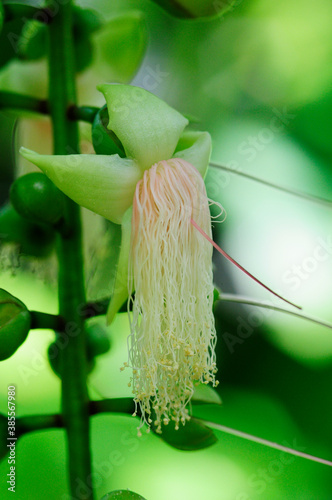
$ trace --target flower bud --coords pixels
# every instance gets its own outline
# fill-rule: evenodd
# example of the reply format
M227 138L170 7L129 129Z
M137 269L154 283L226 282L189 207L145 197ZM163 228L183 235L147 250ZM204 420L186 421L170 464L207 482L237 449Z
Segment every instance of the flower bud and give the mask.
M33 172L18 178L12 185L10 193L10 199L16 211L23 217L31 221L49 224L55 224L62 217L64 209L64 197L62 192L49 180L47 176L39 172Z
M92 127L92 140L94 149L97 154L110 155L117 154L124 159L125 153L123 146L121 142L113 131L107 129L109 122L109 116L106 104L97 112Z
M0 359L1 361L6 359L13 355L16 350L23 344L30 330L31 319L30 314L25 305L18 299L3 289L0 289Z

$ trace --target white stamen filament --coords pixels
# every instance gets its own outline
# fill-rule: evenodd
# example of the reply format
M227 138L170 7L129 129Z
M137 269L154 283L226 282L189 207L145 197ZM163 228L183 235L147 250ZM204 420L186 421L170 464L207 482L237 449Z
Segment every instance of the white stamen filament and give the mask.
M132 384L136 402L140 407L143 421L151 425L152 409L155 415L154 422L157 432L161 432L161 424L167 424L171 419L175 421L175 427L189 419L187 406L193 394L195 381L216 385L215 375L217 371L215 354L216 334L212 309L213 301L212 246L191 224L191 218L209 235L211 235L211 220L204 182L198 171L190 164L179 158L157 163L144 173L143 179L137 184L133 206L132 233L130 265L130 294L135 289L129 341L129 365L133 368Z

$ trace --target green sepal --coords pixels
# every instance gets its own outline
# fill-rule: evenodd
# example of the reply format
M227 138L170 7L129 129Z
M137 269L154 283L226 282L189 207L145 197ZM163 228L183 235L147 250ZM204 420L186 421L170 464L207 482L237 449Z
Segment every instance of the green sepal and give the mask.
M161 424L161 434L157 434L161 439L174 448L186 451L191 451L203 449L211 446L217 442L217 438L211 429L207 427L197 419L191 416L191 419L186 422L184 426L180 424L179 430L175 430L175 423L171 420L168 425ZM151 427L154 432L155 430L153 423Z
M180 158L192 164L199 172L204 179L207 170L212 148L211 137L208 132L189 131L185 131L181 136L176 147L173 157Z
M145 500L142 496L138 494L128 490L116 490L114 491L109 493L105 495L100 499L102 500Z
M25 305L18 299L3 289L0 289L0 361L7 359L12 356L15 352L24 342L29 332L31 323L31 316Z
M134 160L121 158L117 155L108 156L104 155L40 155L24 148L20 148L22 156L36 165L52 180L55 185L75 202L116 223L120 223L125 212L132 204L136 185L141 177L140 169Z
M64 211L64 195L50 180L47 176L39 172L33 172L17 178L11 186L10 195L10 199L16 211L23 217L34 222L38 222L52 225L58 222L63 215Z
M128 85L105 84L97 87L105 96L109 117L108 129L114 132L122 144L128 158L135 158L142 170L149 169L155 162L171 159L181 135L188 122L183 116L160 99L151 93L141 88Z
M112 322L115 316L128 297L129 293L128 288L128 268L130 252L131 233L132 211L132 206L126 212L123 217L121 228L121 243L116 275L111 296L111 300L108 307L106 318L108 326Z

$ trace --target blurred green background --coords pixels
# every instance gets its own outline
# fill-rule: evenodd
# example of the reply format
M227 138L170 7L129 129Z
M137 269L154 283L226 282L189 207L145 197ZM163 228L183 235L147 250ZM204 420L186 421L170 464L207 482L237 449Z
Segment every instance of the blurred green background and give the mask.
M145 87L196 121L195 128L209 131L213 139L213 161L284 186L332 199L331 149L332 73L332 3L328 0L237 1L233 10L215 21L176 21L150 1L127 1L91 0L76 3L96 10L104 21L110 22L110 29L95 37L95 61L92 68L78 74L79 104L104 105L102 97L94 87L104 81L128 82ZM220 302L217 306L219 388L223 407L194 407L197 416L332 460L332 404L330 400L332 377L332 335L329 329L272 311ZM134 418L105 415L92 418L92 443L97 499L112 489L129 488L152 500L258 500L262 499L331 500L332 474L329 467L284 454L216 431L220 441L210 449L189 453L173 450L154 435L137 438ZM332 260L331 209L290 195L211 167L205 181L210 199L221 202L228 214L224 223L214 225L214 237L224 250L265 283L302 307L307 314L332 322L331 296ZM59 412L59 381L48 365L46 352L53 332L32 331L26 342L12 358L0 364L0 410L6 412L7 385L17 385L17 415ZM25 435L17 445L17 500L67 499L64 434L59 429ZM30 308L57 313L54 255L31 262L25 255L15 266L15 249L2 244L0 287L19 297ZM18 144L45 153L52 151L49 120L20 119L14 139L10 139L17 116L5 111L0 114L1 136L1 202L5 204L15 162L15 176L32 168L17 158ZM89 382L92 397L130 396L127 373L118 371L126 356L127 316L121 313L108 331L112 346L109 353L99 357ZM107 245L113 233L98 216L84 211L86 260L88 292L92 300L105 294L111 263ZM0 88L46 97L47 79L45 60L31 62L13 61L0 71ZM215 255L215 283L224 291L283 305L219 255ZM82 125L82 152L92 151L89 125ZM5 459L0 465L1 489L8 465ZM111 21L115 15L130 13L134 22L125 16L121 21Z

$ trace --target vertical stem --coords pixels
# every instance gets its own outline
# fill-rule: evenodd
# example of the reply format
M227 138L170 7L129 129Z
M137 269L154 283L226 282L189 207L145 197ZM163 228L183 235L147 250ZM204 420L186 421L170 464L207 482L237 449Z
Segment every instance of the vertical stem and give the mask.
M65 220L66 232L58 237L57 247L59 266L59 313L66 320L65 337L67 344L61 353L62 379L62 413L68 441L69 475L72 496L76 498L75 491L79 490L79 499L84 500L91 500L93 496L91 484L91 459L89 437L88 393L86 384L87 370L84 324L80 308L85 302L85 298L81 234L80 208L67 197L66 201ZM73 52L72 29L72 1L58 3L58 10L49 27L49 100L53 126L54 154L69 154L78 152L78 123L68 120L68 109L75 104L75 64Z

